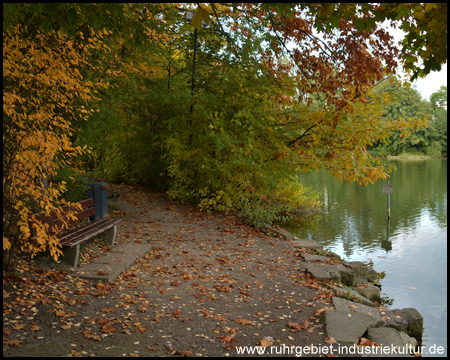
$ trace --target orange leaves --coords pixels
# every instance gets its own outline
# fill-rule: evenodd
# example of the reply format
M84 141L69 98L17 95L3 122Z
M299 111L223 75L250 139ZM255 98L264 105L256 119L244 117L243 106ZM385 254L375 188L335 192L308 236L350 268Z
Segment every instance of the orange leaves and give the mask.
M57 310L56 312L55 310L55 315L58 317L62 317L67 318L72 317L76 315L76 312L68 313L64 312L66 311L61 310Z
M167 349L170 354L175 355L179 355L183 357L188 357L192 356L192 351L186 350L179 350L175 349L171 346L169 346L168 349Z
M296 323L288 322L287 326L289 327L291 332L296 332L307 329L309 327L310 323L306 320L300 325Z
M26 325L24 324L15 324L13 327L14 330L20 330L26 328Z
M101 331L104 333L111 334L118 330L115 328L110 324L107 324L102 326Z
M366 338L362 337L360 339L359 345L362 346L367 346L372 347L374 346L379 347L380 345L380 344L376 342L371 339Z
M87 329L82 332L86 340L90 340L99 341L101 340L101 337L98 335L93 333L91 330Z
M273 339L266 337L260 340L259 340L257 344L264 348L269 347L273 345Z
M220 341L228 344L233 344L238 342L238 340L233 336L228 336L222 335L224 336L217 336L222 340Z
M228 285L214 285L213 287L219 292L226 292L230 293L233 292L233 287L232 285L226 286Z
M117 311L117 309L113 308L104 308L100 309L101 312L106 313L113 313Z
M8 345L15 347L18 347L22 342L22 341L17 339L13 340L12 340L8 338L4 338L3 343L3 344Z
M32 325L30 328L31 333L32 332L39 331L41 330L41 327L37 325Z
M236 323L244 325L254 325L254 321L249 320L245 319L241 319L239 318L235 320Z
M213 320L223 322L221 323L226 323L228 319L225 317L221 315L215 315L214 317L213 315Z

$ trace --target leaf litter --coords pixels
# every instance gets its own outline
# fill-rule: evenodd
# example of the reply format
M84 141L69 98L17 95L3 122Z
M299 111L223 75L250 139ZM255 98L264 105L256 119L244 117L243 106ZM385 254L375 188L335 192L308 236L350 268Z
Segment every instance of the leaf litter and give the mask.
M98 356L136 356L148 354L152 356L220 356L236 354L234 347L256 345L267 347L270 343L294 346L324 343L326 338L318 315L330 306L331 294L326 291L308 275L301 271L303 259L288 241L243 224L231 214L205 214L192 207L172 203L165 195L130 186L109 184L125 199L134 199L140 211L129 214L119 229L117 239L122 242L138 241L152 245L151 250L113 283L97 283L75 277L68 271L44 268L39 261L19 260L14 274L3 274L4 354L11 356L33 355L38 356L75 356L80 353ZM34 344L40 343L55 344L36 353ZM271 335L261 337L261 333Z

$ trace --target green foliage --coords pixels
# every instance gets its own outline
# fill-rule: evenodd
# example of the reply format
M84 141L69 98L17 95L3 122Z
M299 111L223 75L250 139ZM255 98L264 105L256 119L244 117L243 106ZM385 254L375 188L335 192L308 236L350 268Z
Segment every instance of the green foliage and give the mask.
M374 155L386 156L388 155L397 156L405 153L423 155L434 157L446 156L447 152L447 110L437 104L442 104L443 107L446 102L446 87L431 95L432 103L422 100L418 91L412 88L402 86L396 82L388 82L386 81L376 88L375 92L380 93L384 93L392 99L392 103L384 106L384 113L383 118L389 122L395 121L399 119L403 119L408 122L415 120L425 119L423 126L413 127L412 133L407 136L401 131L394 132L385 142L379 142L373 148Z
M446 109L447 107L447 86L441 86L439 90L430 96L430 100L433 106L437 108L438 107Z
M279 184L272 194L256 194L248 198L243 199L240 215L243 219L252 225L256 226L260 226L264 224L283 223L293 220L297 221L301 217L305 217L316 211L319 205L318 194L311 189L304 186L296 179L289 179Z
M66 164L64 164L56 170L56 174L52 177L52 181L55 183L65 184L66 190L61 194L61 198L65 199L66 201L73 202L77 202L83 200L87 198L87 189L86 185L88 181L88 176L83 172Z
M8 4L3 4L3 28L6 33L10 33L16 24L21 24L29 28L30 32L30 36L33 36L32 32L39 31L43 32L58 31L62 34L66 35L70 38L76 37L79 30L83 31L89 28L96 30L106 30L121 34L130 42L134 44L141 44L145 37L144 33L147 29L145 20L148 13L153 11L160 5L156 4L94 3L10 3Z

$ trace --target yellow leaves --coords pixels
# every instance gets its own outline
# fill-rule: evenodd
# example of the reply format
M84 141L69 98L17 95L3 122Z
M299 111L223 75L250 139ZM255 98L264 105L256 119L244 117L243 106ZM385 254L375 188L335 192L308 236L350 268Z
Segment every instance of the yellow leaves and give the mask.
M11 243L7 237L3 236L3 250L9 250L11 247Z
M4 175L8 180L4 185L4 196L11 205L4 211L7 228L11 228L14 235L4 232L3 247L5 251L11 249L13 244L19 242L20 247L33 255L48 248L52 257L56 259L61 252L57 238L46 234L46 230L42 224L36 224L32 230L28 224L31 212L28 204L35 204L43 210L49 210L59 201L61 194L65 189L64 183L55 184L49 183L47 187L43 187L43 179L51 178L55 174L56 164L54 159L59 158L67 163L71 157L84 153L88 147L73 146L69 138L73 132L73 124L77 124L78 115L85 119L94 111L83 107L94 98L98 84L91 81L82 80L81 66L89 66L86 47L75 40L68 40L67 36L56 33L37 33L32 41L26 39L21 28L17 27L13 36L4 36L3 42L4 48L4 89L3 93L4 127L4 164L9 164L8 170ZM101 45L101 41L92 33L91 50ZM32 233L37 239L33 242L27 241Z
M25 237L27 238L31 235L29 227L25 225L21 225L23 226L20 226L20 230Z
M207 25L211 24L210 23L210 15L208 11L198 6L196 13L192 19L192 25L197 29L198 29L202 26L202 22L203 22Z

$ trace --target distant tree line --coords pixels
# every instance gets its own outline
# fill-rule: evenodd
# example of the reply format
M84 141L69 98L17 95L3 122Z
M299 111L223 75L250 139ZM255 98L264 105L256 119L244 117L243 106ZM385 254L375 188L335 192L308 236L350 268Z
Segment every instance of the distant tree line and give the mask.
M436 92L430 96L430 101L423 100L416 89L409 87L404 87L395 82L384 81L374 88L376 93L386 93L391 96L392 102L388 105L384 105L384 114L381 116L387 121L397 121L402 118L408 121L423 119L426 121L425 126L418 129L413 130L410 137L403 136L402 131L394 132L384 141L377 142L371 149L373 155L384 156L397 156L402 154L419 155L434 157L447 157L447 87L443 86Z

